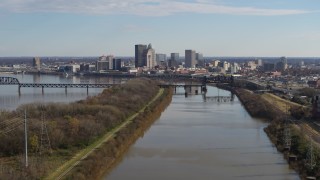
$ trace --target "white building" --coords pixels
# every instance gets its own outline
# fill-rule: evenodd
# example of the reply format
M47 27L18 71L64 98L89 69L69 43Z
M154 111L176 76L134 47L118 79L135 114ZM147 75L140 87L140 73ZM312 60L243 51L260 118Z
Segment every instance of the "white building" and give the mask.
M145 56L146 60L146 65L148 69L152 69L157 65L156 63L156 59L155 50L153 49L151 44L149 44L147 49L146 52Z

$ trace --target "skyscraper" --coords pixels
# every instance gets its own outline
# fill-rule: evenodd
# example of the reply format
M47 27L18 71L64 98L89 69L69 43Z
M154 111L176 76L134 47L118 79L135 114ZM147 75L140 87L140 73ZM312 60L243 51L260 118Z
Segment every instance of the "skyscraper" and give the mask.
M39 72L41 65L41 61L39 57L35 57L34 59L33 57L33 67L37 69Z
M203 55L202 53L196 53L196 65L197 63L199 67L200 66L204 67L205 65Z
M188 68L194 68L196 64L196 55L195 50L185 50L185 67Z
M137 44L139 45L135 45L135 67L142 67L146 65L145 58L145 52L147 48L147 45Z
M145 66L150 69L154 68L157 64L156 63L156 56L155 51L150 43L147 47L147 45L143 45L139 44L140 45L135 45L135 67L143 67Z
M106 61L108 61L108 69L111 70L113 69L113 62L114 56L112 55L110 55L106 57Z
M167 59L166 54L156 54L156 61L157 65L164 66L168 65L167 64Z
M171 57L168 65L170 67L176 67L178 65L179 57L179 53L171 53Z
M146 65L148 69L152 69L153 68L157 65L156 62L155 50L153 49L151 44L149 44L147 50L145 52L145 56L146 62L145 60L146 64L144 65Z

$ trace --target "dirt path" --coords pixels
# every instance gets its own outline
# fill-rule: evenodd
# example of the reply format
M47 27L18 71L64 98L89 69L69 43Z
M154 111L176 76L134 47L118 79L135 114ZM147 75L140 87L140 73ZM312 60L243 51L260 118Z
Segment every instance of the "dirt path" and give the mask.
M94 150L98 148L104 143L111 139L117 132L126 126L130 123L131 123L134 118L140 114L138 113L144 112L145 108L147 107L160 97L163 93L165 89L160 89L157 95L146 105L139 111L133 115L129 117L121 124L115 128L104 135L86 148L77 153L74 157L66 162L55 171L52 173L47 177L44 179L60 179L62 178L76 166L83 160L91 154Z

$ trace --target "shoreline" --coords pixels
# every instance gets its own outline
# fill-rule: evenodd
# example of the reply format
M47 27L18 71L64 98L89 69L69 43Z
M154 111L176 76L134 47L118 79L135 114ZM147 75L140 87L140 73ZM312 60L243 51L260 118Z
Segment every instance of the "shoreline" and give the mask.
M283 157L287 162L289 167L297 172L301 179L314 178L319 179L318 167L311 170L306 167L305 162L305 158L306 154L304 154L306 150L306 142L308 142L307 135L302 132L301 128L296 124L294 128L293 125L289 126L292 132L291 137L293 140L292 144L291 151L286 150L282 144L281 146L284 136L283 134L285 114L281 111L275 107L275 105L268 102L259 95L255 94L249 90L222 85L216 87L218 87L233 92L239 99L247 111L252 117L261 118L268 122L268 126L264 128L264 132L265 132L269 139L275 146L280 153L282 153ZM301 150L302 146L305 149ZM313 139L310 141L314 143Z
M156 97L138 112L131 116L124 122L120 125L106 134L98 140L98 144L93 142L94 147L90 146L91 147L89 153L86 149L79 153L78 158L74 157L63 165L58 170L44 179L71 179L75 179L73 178L79 179L83 176L90 175L86 178L92 178L93 174L92 173L81 173L90 168L92 172L96 172L95 175L101 176L101 167L99 161L104 158L109 158L109 161L103 161L103 166L108 168L102 172L108 171L116 161L118 161L119 156L127 149L129 148L133 137L140 137L140 131L138 126L137 129L132 129L132 137L125 139L120 139L123 144L116 144L120 142L119 138L122 132L132 126L138 118L146 113L145 111L149 111L150 107L156 105L158 101L163 99L163 96L167 95L167 90L160 89ZM94 158L102 152L106 152L102 149L108 149L110 148L114 150L108 151L109 153L98 159ZM82 171L77 169L82 166ZM92 159L96 159L92 165ZM160 101L159 107L163 102L164 101ZM89 166L85 164L91 162ZM78 176L80 172L82 176ZM137 130L139 132L134 132Z

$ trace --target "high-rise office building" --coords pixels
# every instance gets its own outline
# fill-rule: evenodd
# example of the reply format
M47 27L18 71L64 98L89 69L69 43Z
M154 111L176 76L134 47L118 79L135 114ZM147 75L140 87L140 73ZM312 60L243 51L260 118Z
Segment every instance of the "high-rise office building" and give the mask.
M145 51L146 53L145 52L146 65L148 69L152 69L157 65L156 61L155 50L153 49L151 44L149 44L147 50Z
M176 67L178 65L179 59L179 53L171 53L171 57L168 64L169 67Z
M146 61L145 54L147 49L147 45L137 44L139 45L135 45L135 67L142 67L146 65L145 59Z
M200 66L204 67L205 66L204 57L203 59L203 54L201 53L196 53L196 65L197 63L199 67Z
M119 72L124 65L124 62L120 59L113 59L113 70L118 70Z
M156 61L156 57L155 50L153 49L151 44L147 45L149 46L138 44L140 45L135 45L135 67L143 67L145 66L150 69L154 68L157 64Z
M110 55L106 57L106 61L108 61L108 69L111 70L113 69L113 62L114 56Z
M166 54L156 54L156 61L157 65L166 66L167 66L167 59Z
M196 64L196 55L195 50L185 50L185 67L188 68L194 68Z
M41 61L39 57L34 57L33 60L33 67L37 69L39 72L41 65Z

